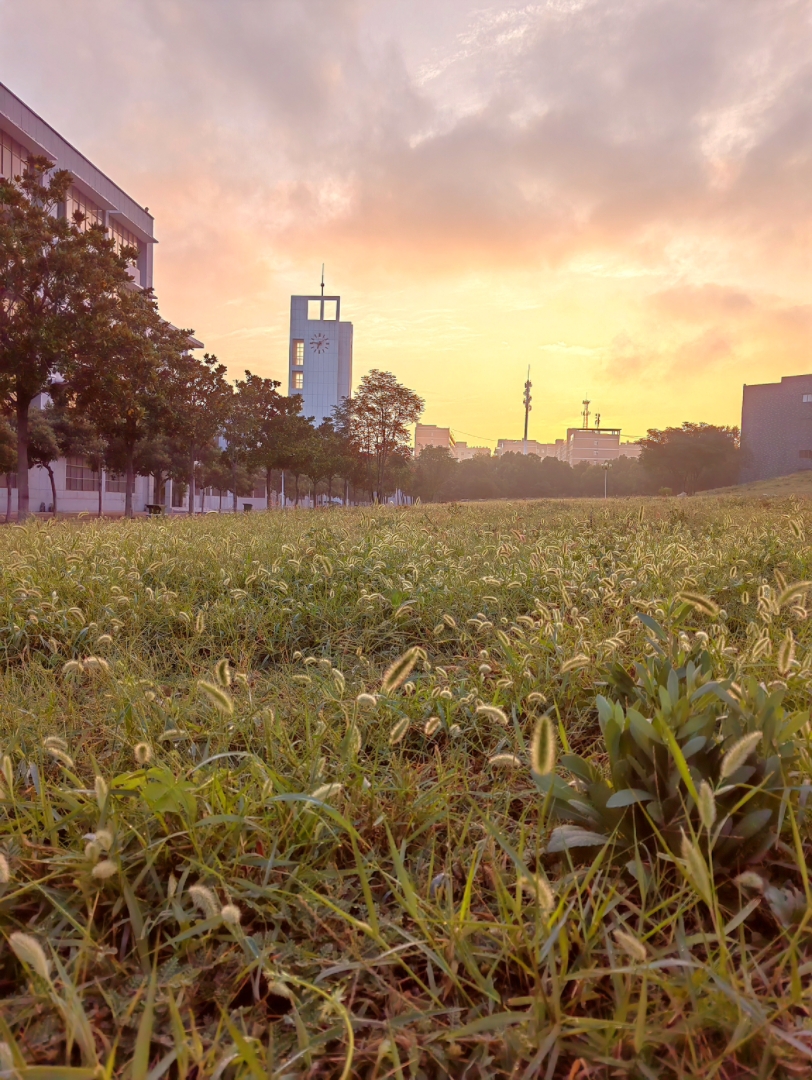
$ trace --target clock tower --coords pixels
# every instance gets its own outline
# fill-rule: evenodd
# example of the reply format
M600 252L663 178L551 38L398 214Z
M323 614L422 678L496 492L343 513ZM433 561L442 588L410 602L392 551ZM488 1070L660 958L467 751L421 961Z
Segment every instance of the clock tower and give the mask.
M299 394L303 399L302 414L307 417L313 417L317 426L325 419L332 419L332 409L351 394L353 330L352 323L340 321L340 297L322 295L291 296L288 395Z

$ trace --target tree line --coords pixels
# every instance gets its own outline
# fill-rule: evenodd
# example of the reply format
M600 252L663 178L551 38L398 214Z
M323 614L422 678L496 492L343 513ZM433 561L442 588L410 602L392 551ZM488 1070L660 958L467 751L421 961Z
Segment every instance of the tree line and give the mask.
M329 498L337 480L373 501L393 490L408 470L410 425L422 414L423 400L389 374L375 369L363 378L354 399L346 400L318 428L301 411L301 397L280 395L279 382L249 373L230 384L223 364L213 355L194 356L192 330L175 328L160 316L154 292L135 287L129 270L139 254L134 249L117 246L103 225L89 224L78 210L70 220L62 212L72 177L66 170L54 170L46 158L31 157L25 175L0 181L0 474L6 475L10 508L11 474L16 472L19 519L30 513L29 468L39 465L49 473L56 512L57 492L52 464L59 457L79 456L98 474L105 468L124 477L125 515L132 516L135 476L154 476L157 492L170 479L189 488L189 511L194 512L196 486L231 491L235 510L238 497L262 482L270 496L273 471L291 477L297 503L303 478L310 490L325 489Z
M556 458L508 453L497 457L479 456L459 462L444 448L426 448L414 462L406 490L425 501L443 501L467 499L570 497L618 496L691 493L737 483L741 463L738 428L686 422L679 427L649 430L638 459L622 456L604 465L583 462L573 466Z

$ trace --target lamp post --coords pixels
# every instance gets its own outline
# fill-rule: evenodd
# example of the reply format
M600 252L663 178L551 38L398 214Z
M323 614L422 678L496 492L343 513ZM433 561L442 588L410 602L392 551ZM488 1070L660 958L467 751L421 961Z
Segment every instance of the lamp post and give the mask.
M604 498L607 499L607 487L608 471L610 463L607 461L602 464L602 466L604 473Z

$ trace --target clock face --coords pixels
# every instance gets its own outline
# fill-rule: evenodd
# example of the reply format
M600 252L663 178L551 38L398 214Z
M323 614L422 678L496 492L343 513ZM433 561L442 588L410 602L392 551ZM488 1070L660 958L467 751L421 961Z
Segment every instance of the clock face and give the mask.
M327 351L330 343L328 337L322 333L318 333L313 336L310 341L310 346L313 351L319 354Z

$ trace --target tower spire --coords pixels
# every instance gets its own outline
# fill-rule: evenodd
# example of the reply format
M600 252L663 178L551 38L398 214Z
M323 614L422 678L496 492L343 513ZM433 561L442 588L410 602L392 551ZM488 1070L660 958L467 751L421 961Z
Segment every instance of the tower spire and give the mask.
M322 299L324 296L324 290L325 284L324 277L325 265L323 262L322 266L321 283L321 293Z

